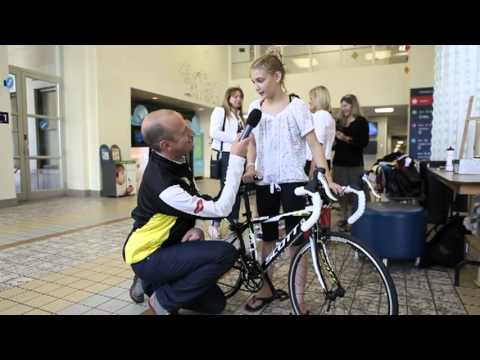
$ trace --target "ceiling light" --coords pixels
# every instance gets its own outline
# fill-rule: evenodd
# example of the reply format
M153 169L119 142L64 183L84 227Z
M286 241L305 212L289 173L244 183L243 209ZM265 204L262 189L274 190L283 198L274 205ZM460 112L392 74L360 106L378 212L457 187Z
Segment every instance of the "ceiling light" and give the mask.
M375 113L392 113L394 112L394 108L392 107L387 107L383 108L376 108L374 109Z
M375 59L378 60L382 60L391 57L391 51L389 50L382 50L378 51L375 51ZM367 61L371 61L373 57L373 53L371 52L366 54L365 53L365 58Z
M292 59L293 63L299 68L310 68L310 59L308 58L294 58L296 59ZM311 64L312 66L316 66L318 65L318 61L314 58L313 57Z
M155 96L151 98L153 99L151 100L158 100L159 98Z

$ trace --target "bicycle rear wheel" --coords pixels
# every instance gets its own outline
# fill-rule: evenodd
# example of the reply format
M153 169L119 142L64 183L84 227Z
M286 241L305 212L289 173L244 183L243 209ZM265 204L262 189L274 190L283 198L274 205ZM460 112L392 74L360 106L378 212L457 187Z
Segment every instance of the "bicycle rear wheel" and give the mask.
M292 306L295 314L301 314L307 310L309 314L326 315L398 315L398 301L395 287L392 278L383 264L368 247L347 235L338 233L331 233L326 241L324 250L335 274L345 292L342 297L338 296L334 300L330 300L322 287L315 271L312 258L310 242L301 247L292 260L289 273L289 289ZM321 276L325 283L327 290L331 290L334 281L332 276L328 274L327 267L320 260L322 245L317 240L317 251Z

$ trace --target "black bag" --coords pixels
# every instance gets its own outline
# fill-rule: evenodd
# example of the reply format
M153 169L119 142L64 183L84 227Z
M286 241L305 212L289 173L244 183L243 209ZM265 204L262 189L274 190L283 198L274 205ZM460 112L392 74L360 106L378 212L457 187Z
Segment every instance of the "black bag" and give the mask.
M385 176L385 187L386 193L389 198L423 198L423 185L421 176L416 168L413 159L407 167L406 162L407 156L397 152L388 155L382 159L378 160L376 164L382 162L391 162L395 161L395 166L388 165L384 172Z
M455 267L460 261L464 260L465 252L465 235L472 233L464 227L463 222L464 217L456 215L447 222L434 236L426 246L425 256L421 260L419 266L421 267L436 266Z
M221 177L221 162L220 158L222 153L223 147L223 142L221 142L220 151L212 150L217 153L216 159L213 159L213 156L211 156L210 165L210 178L215 179L220 179ZM225 113L223 122L222 131L226 130L225 129L226 117L226 111Z

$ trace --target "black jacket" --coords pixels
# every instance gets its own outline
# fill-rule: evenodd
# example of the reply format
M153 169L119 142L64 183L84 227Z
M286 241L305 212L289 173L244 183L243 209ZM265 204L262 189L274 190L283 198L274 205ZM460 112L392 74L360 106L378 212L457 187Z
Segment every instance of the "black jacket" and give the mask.
M245 159L231 154L224 190L216 200L207 195L200 195L196 186L191 169L185 164L181 164L167 159L152 151L140 186L137 198L137 206L132 212L132 216L135 221L132 232L124 246L124 256L127 263L132 264L140 261L162 246L169 246L179 243L186 232L195 226L196 219L204 219L226 217L231 212L239 186Z
M333 148L335 152L333 160L333 165L336 166L355 167L364 165L363 154L363 149L369 144L369 131L368 122L363 116L359 116L346 127L339 127L337 124L337 130L342 132L346 135L352 137L352 143L345 142L336 138L336 142Z

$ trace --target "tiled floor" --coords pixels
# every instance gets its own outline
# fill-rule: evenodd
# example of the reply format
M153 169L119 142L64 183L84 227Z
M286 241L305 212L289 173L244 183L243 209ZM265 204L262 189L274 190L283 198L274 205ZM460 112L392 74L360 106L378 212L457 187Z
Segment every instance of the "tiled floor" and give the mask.
M107 222L129 217L131 211L136 204L136 197L114 198L83 198L67 197L28 203L24 203L18 206L0 209L0 249L6 245L28 240L65 232Z
M109 314L130 315L149 313L146 303L138 305L131 301L128 294L132 276L131 270L122 260L121 251L126 235L130 232L132 221L128 217L135 204L135 197L120 199L88 199L64 198L28 204L0 210L0 314L36 314L40 315L61 314L105 315ZM462 272L461 287L453 287L453 270L441 268L417 269L410 263L392 264L390 270L399 296L400 314L480 314L480 289L472 282L476 275L476 267L468 267ZM249 296L248 292L240 292L229 300L225 314L244 314L243 305ZM286 276L290 262L284 257L278 261L274 281L275 285L286 290ZM289 301L275 301L262 309L261 314L287 314L291 311ZM215 194L215 186L208 182L199 182L204 191ZM25 243L20 241L35 239Z

